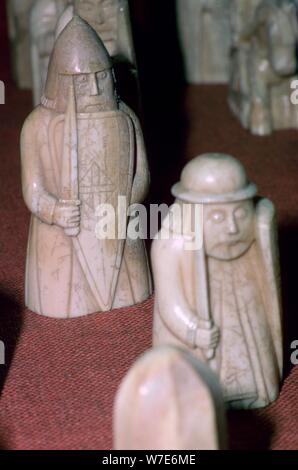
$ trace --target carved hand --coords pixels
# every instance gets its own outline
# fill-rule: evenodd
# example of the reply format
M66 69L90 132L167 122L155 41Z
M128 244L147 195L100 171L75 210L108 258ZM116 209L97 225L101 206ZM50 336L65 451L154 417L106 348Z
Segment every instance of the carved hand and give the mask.
M196 333L196 346L202 349L216 349L218 345L220 334L220 332L217 326L214 326L210 329L198 329Z
M58 226L64 229L71 229L78 228L80 224L80 207L77 205L61 202L57 202L56 205L53 217L53 223Z

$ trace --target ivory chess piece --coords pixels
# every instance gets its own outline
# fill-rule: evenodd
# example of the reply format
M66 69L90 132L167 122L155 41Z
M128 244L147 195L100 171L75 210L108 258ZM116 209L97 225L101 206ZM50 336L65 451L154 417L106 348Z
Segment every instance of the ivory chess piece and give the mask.
M209 83L225 83L229 82L230 66L231 30L230 24L229 11L230 0L176 0L178 31L187 82L192 84Z
M126 237L127 226L131 221L126 212L118 213L117 209L120 195L129 205L144 200L149 184L148 166L141 127L136 116L116 95L111 60L102 42L91 27L76 15L58 37L52 53L45 90L41 103L29 116L25 122L21 137L22 183L25 202L32 214L28 245L26 275L26 305L32 310L43 315L59 318L77 317L86 314L134 304L145 300L151 293L150 275L143 240ZM99 237L97 229L100 209L108 205L124 225L124 236Z
M30 63L30 52L29 29L29 12L34 0L7 0L8 31L11 45L11 59L13 75L13 78L18 87L24 89L30 89L32 85L32 81Z
M0 105L4 105L5 103L5 87L4 82L0 80Z
M136 361L122 382L116 396L114 411L114 446L116 450L214 450L226 448L226 434L225 411L221 388L215 374L206 366L193 356L184 350L172 347L160 347L149 351Z
M176 199L176 203L166 218L158 238L153 242L152 253L153 272L156 289L153 340L154 345L172 344L188 348L201 360L205 361L218 375L224 391L224 398L230 408L256 408L266 406L277 398L282 371L282 342L278 253L273 203L266 199L256 200L257 187L248 181L245 171L240 162L228 155L216 154L206 154L196 158L187 164L182 173L180 182L173 187L172 192ZM181 210L191 214L186 218L181 216ZM194 237L203 243L193 244ZM181 218L189 223L181 224Z
M30 17L30 39L31 61L32 72L33 92L33 102L36 107L40 102L46 80L50 56L55 42L55 33L58 20L64 11L66 7L70 2L67 0L37 0L31 8Z
M229 102L230 107L234 113L240 120L243 126L256 135L267 135L278 129L293 128L298 128L298 108L291 101L291 83L295 78L297 66L296 53L297 30L296 8L293 0L243 0L233 0L231 10L233 36L232 69L230 85Z

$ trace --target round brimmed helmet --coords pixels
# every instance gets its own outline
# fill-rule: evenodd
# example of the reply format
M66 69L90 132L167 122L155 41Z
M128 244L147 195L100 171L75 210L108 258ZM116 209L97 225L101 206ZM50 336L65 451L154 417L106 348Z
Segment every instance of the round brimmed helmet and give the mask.
M172 187L172 194L180 200L190 203L199 203L206 204L236 202L253 198L257 193L257 188L255 184L249 182L243 165L236 159L230 155L215 153L213 154L204 154L195 158L188 163L182 172L180 181Z

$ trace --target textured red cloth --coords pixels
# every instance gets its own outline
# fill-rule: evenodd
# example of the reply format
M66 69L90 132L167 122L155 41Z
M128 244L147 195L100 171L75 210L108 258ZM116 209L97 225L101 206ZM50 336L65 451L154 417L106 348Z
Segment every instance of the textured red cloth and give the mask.
M29 216L22 199L20 182L19 135L22 123L31 108L31 93L16 90L9 78L8 46L4 18L4 2L0 3L0 38L1 50L0 77L7 85L6 106L0 106L0 150L1 154L0 177L0 209L1 219L0 242L0 338L6 342L7 366L0 366L0 447L7 449L108 449L112 447L112 406L115 393L121 379L138 355L151 346L152 299L139 306L73 320L58 321L41 317L25 309L23 302L24 269ZM170 199L169 187L176 180L185 161L202 152L221 151L230 153L243 161L252 180L258 184L260 193L270 197L276 203L279 222L285 322L288 326L285 341L285 380L279 400L266 410L229 413L230 444L232 448L265 449L298 449L297 425L298 419L298 367L290 369L290 342L298 337L297 321L298 303L297 289L298 243L298 133L294 131L278 132L267 138L251 137L231 115L226 105L226 87L189 87L180 95L174 93L173 86L170 82L168 88L159 87L163 102L144 98L149 124L147 135L152 171L152 201L160 203ZM150 63L156 49L152 47Z

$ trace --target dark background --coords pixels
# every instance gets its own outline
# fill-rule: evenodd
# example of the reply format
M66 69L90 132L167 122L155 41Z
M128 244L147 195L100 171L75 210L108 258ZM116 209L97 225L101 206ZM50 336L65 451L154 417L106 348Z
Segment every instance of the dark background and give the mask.
M6 104L0 107L0 210L1 218L0 241L0 337L7 345L7 365L0 367L0 447L7 449L108 449L112 447L112 407L115 392L122 378L135 359L150 346L153 298L135 307L102 314L96 314L74 320L59 321L38 316L24 308L24 269L28 228L30 216L22 200L20 180L19 137L22 123L32 109L31 92L17 90L10 78L9 47L6 28L5 1L0 4L0 78L6 84ZM254 137L244 130L230 112L226 104L227 90L226 86L186 86L183 82L182 67L176 32L174 0L132 0L133 19L143 98L143 119L152 179L149 201L154 203L171 202L170 187L177 180L186 161L203 152L226 152L238 158L245 164L250 178L257 183L261 194L273 200L277 207L281 258L285 336L285 379L280 399L266 410L228 413L230 445L233 449L298 449L297 425L298 419L298 370L290 365L290 342L298 337L298 249L298 132L294 130L276 132L270 137Z

